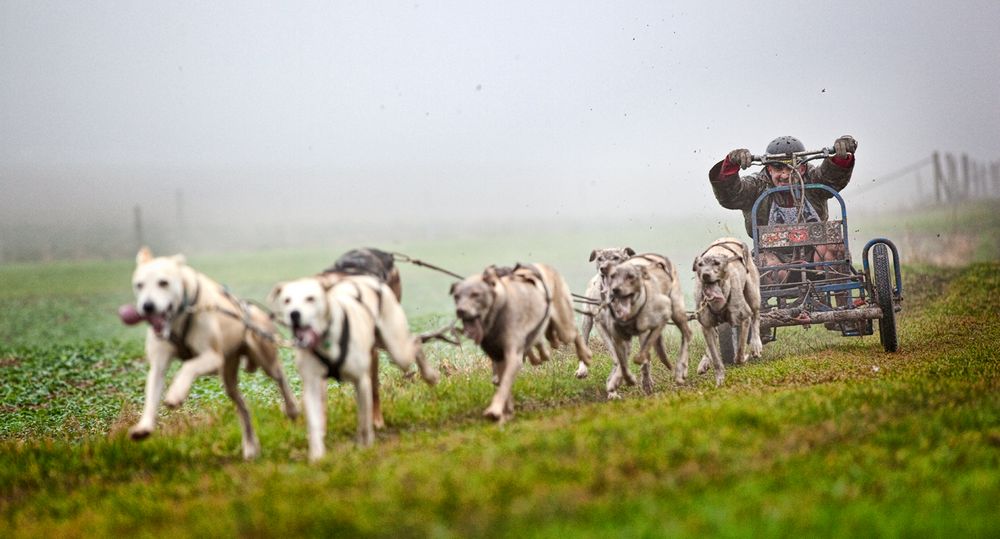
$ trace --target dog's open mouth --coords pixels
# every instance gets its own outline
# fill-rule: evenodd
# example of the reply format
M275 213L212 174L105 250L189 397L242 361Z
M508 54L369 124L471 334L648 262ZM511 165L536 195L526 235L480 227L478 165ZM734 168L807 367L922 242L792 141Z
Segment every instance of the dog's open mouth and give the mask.
M702 288L702 294L703 300L713 306L718 307L725 303L726 299L719 282L718 281L710 283L703 283Z
M626 319L630 316L634 297L635 298L636 294L630 294L625 296L614 296L611 302L612 313L616 319L622 320Z
M474 341L477 345L481 343L484 337L484 329L481 317L475 316L477 317L462 318L463 328L463 332L466 336Z
M169 328L169 319L163 314L153 314L145 316L146 321L150 324L156 334L164 338L166 338Z
M301 326L292 329L296 342L296 346L306 349L315 349L320 343L320 336L315 330L307 326Z

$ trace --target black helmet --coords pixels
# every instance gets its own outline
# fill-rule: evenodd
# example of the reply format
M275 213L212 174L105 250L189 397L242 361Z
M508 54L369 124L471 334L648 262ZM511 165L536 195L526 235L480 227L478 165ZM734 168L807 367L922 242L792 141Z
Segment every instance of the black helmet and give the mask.
M804 144L797 138L790 136L781 136L771 141L766 148L766 154L785 154L805 151Z

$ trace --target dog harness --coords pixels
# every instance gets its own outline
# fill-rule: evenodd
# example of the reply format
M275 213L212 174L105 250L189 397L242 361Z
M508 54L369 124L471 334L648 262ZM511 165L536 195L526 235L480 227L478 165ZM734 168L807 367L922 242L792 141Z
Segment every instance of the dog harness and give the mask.
M549 318L551 305L552 301L551 294L540 271L533 265L524 266L520 263L516 263L514 267L494 267L497 277L501 279L505 277L516 276L516 272L523 269L530 271L540 284L544 292L546 301L545 310L542 317L536 325L528 334L526 338L524 347L527 350L537 337L546 322ZM499 350L491 345L484 339L482 345L487 354L493 362L499 363L503 361L502 354L491 353L490 348L499 353ZM495 359L495 355L501 357L501 359Z
M370 275L387 282L394 265L393 255L375 248L368 248L364 249L356 249L349 251L340 257L331 267L326 269L324 273L336 272L351 275Z
M518 263L515 267L515 271L521 268L529 269L535 276L541 284L545 295L546 301L545 310L542 317L539 321L536 326L528 335L526 339L525 348L527 349L530 345L536 339L544 324L549 318L552 299L550 292L544 280L540 271L534 265L528 266L523 266Z
M735 245L744 246L739 242L727 241L725 242L715 243L711 245L698 256L699 259L705 255L710 250L715 247L721 247L733 254L735 258L739 259L746 269L749 270L747 263L742 254L729 247L729 245Z
M341 371L347 357L350 335L350 327L347 312L344 310L338 345L338 353L336 358L332 358L323 350L316 348L311 349L312 354L327 367L327 378L332 378L339 382L343 381ZM363 303L361 291L357 284L352 282L357 294L353 299L359 303L374 320L378 317ZM381 313L382 303L381 288L373 289L378 299L378 312ZM328 327L321 338L324 348L329 345L328 340L330 331Z
M189 301L187 297L187 293L185 288L184 297L179 312L187 315L180 334L171 333L168 338L169 342L174 345L178 357L182 362L192 359L195 355L186 342L187 335L190 329L194 316L194 312L188 312L190 308L197 304L200 293L200 282L196 279L196 290L193 298Z
M347 313L344 311L341 327L340 338L338 343L339 350L336 358L332 358L322 350L315 348L311 349L312 354L323 363L327 368L327 378L333 378L339 382L341 381L341 370L346 360L348 348L350 328ZM321 340L326 347L329 334L329 327L322 337Z

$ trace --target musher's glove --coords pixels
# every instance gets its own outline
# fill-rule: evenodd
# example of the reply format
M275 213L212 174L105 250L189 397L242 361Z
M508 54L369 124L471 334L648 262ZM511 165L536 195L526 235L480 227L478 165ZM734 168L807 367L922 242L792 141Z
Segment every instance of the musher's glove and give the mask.
M751 152L747 149L737 149L730 152L727 157L730 163L738 165L741 169L745 169L750 166L752 159Z
M858 144L856 140L851 135L845 135L838 138L834 143L834 148L836 157L842 158L847 156L849 154L855 154Z

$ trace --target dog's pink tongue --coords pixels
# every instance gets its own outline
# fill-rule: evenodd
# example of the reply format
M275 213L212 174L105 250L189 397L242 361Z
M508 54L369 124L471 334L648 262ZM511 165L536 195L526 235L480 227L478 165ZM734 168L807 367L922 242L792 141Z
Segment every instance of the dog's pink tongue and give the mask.
M122 322L127 325L134 325L144 320L145 319L137 310L133 304L123 304L118 309L118 315Z
M302 348L311 349L315 348L319 343L319 335L311 328L305 327L307 328L299 328L294 331L298 346Z
M713 283L711 284L704 285L702 292L705 300L711 303L719 303L725 301L725 297L718 283Z
M166 318L161 315L151 315L145 318L152 326L156 333L162 333L166 325Z
M474 341L477 345L481 343L484 337L484 332L481 320L477 318L474 320L463 320L463 331L466 336Z
M616 319L623 320L629 318L631 307L631 301L617 299L611 302L611 308Z

